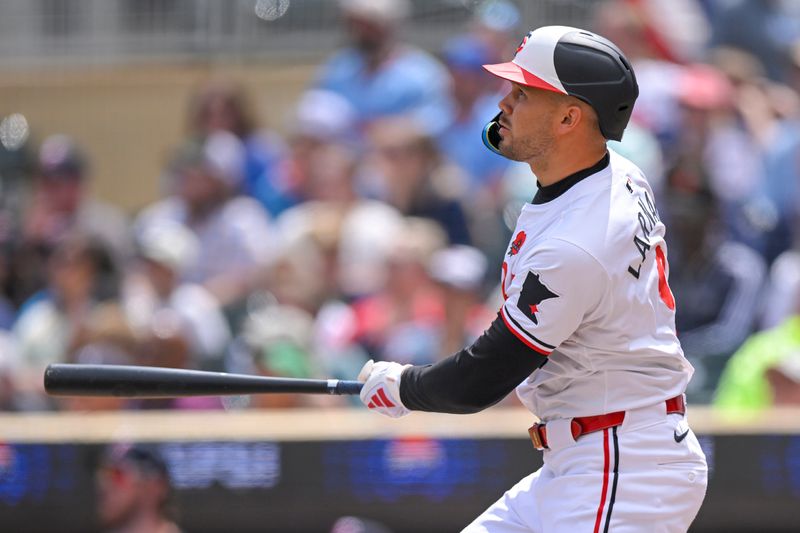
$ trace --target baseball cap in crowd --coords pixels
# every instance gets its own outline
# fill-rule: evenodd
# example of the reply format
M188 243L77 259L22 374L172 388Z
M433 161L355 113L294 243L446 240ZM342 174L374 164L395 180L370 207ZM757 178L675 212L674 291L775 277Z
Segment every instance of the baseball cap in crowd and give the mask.
M355 108L342 96L334 92L320 89L312 89L303 94L297 104L291 126L293 133L315 138L335 140L349 137L352 133L357 118Z
M66 135L61 134L57 134L46 138L41 144L38 155L38 165L39 173L44 176L65 175L79 177L83 175L86 169L86 158L83 152L71 138Z
M483 2L476 8L474 16L476 22L489 29L498 32L506 32L514 30L520 19L520 14L518 9L512 2L505 0L489 0Z
M732 103L734 92L732 85L723 73L718 69L709 65L693 64L684 68L680 76L677 89L678 99L682 104L692 109L705 110L720 109Z
M443 47L442 56L446 64L452 68L460 70L480 70L484 64L491 60L491 51L486 43L475 37L464 35L449 39Z
M480 289L487 271L488 263L484 254L474 247L463 245L454 245L444 249L436 251L432 256L429 262L428 269L429 274L435 281L465 291L470 291Z
M141 256L166 266L178 273L196 258L199 250L199 243L195 235L186 227L176 222L166 221L161 222L145 227L137 237L137 244Z
M578 28L563 26L545 26L529 32L520 44L512 61L498 64L483 65L485 69L496 76L522 85L576 97L590 105L598 115L600 130L607 139L620 140L631 115L639 90L632 67L620 49L610 41L596 34ZM492 132L488 131L489 148L496 148L497 139L492 143Z

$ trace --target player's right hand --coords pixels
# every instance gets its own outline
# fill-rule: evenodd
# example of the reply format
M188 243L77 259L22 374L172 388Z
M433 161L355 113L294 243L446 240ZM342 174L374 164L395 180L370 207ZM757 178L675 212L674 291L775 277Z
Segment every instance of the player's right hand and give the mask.
M400 381L402 372L410 365L403 365L393 362L381 362L375 363L370 359L361 370L357 380L365 382L360 394L360 399L368 408L373 409L382 414L394 418L398 418L411 412L400 402Z

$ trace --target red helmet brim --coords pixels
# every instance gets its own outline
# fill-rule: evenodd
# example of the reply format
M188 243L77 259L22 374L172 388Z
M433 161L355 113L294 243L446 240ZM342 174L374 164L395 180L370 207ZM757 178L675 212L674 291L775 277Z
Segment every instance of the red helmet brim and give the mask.
M564 94L564 92L540 78L522 68L518 65L512 62L484 65L483 68L492 74L499 77L525 86L547 90Z

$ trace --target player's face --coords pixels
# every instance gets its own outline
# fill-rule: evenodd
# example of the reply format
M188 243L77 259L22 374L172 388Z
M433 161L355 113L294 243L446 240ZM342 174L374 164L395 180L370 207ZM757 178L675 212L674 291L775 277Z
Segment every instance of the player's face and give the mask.
M501 139L499 146L501 153L508 158L516 161L535 162L545 161L552 149L555 139L553 124L554 120L556 103L552 97L547 91L522 86L512 82L512 90L500 101L499 106L503 114L500 118L500 128L499 132Z

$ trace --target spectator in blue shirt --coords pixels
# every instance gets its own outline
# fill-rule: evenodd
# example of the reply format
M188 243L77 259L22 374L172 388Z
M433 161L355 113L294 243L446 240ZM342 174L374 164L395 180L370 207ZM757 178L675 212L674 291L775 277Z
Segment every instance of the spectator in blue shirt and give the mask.
M209 81L199 87L190 99L188 122L190 136L200 138L222 131L235 135L240 141L244 149L243 174L241 181L238 185L239 191L258 200L270 214L274 216L301 201L292 185L288 171L288 149L281 137L272 130L260 125L250 101L250 96L243 85L231 79L222 78Z
M497 114L497 102L499 98L494 81L485 75L482 65L491 62L491 50L486 44L474 37L468 36L461 36L449 40L444 46L443 57L453 77L452 94L454 109L453 120L438 138L441 149L449 160L459 166L468 178L470 190L475 192L498 181L508 168L509 160L501 156L483 148L481 133L487 121Z
M446 69L431 55L398 40L397 36L400 24L410 11L407 0L340 0L346 30L350 43L331 57L321 68L316 81L317 87L341 94L356 108L359 127L363 129L375 120L388 116L410 114L422 124L432 136L440 133L449 122L450 106L448 95L450 79Z

